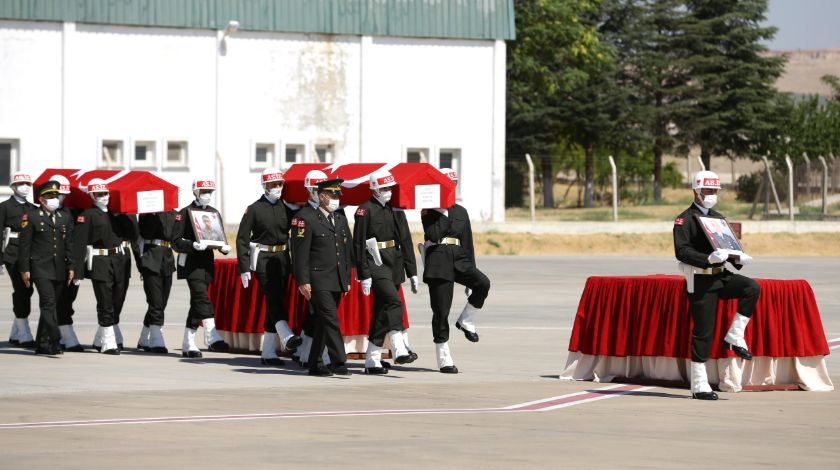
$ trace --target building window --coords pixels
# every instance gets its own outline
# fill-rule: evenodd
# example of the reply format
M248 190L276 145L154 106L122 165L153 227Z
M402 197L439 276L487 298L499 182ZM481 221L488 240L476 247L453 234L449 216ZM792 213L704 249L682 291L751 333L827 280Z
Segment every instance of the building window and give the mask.
M0 187L4 188L8 187L11 181L11 176L17 169L19 141L16 139L0 139Z
M123 142L119 140L102 140L101 143L100 150L99 167L108 169L117 168L123 168Z
M165 163L167 167L186 167L188 160L188 141L171 140L166 143L167 154Z
M315 157L317 163L333 163L333 144L319 144L315 146Z
M428 157L429 153L427 148L408 148L406 150L405 161L409 163L428 163Z
M459 182L462 177L461 172L461 149L449 149L440 149L439 154L439 168L449 168L455 170L459 177ZM461 184L458 184L456 188L456 197L460 197L461 193Z
M285 156L284 163L287 167L295 163L299 163L303 161L303 157L305 152L305 147L301 144L287 144L285 147Z
M255 143L252 158L252 169L263 169L268 168L274 165L275 145L271 143Z
M154 141L135 141L134 146L134 157L132 166L137 167L153 167L156 165L155 154L156 145Z

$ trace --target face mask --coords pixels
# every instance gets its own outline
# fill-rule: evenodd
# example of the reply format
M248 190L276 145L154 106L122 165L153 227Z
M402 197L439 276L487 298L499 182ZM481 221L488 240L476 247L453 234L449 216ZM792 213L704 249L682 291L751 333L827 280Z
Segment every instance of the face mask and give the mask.
M31 186L27 184L19 184L15 186L14 191L19 197L24 198L28 197L30 194L31 190Z
M46 199L45 204L46 208L51 212L53 212L58 209L59 205L60 207L60 202L58 198L52 198L50 199Z
M104 196L95 198L94 204L102 210L107 212L107 208L109 201L109 195Z
M386 191L380 191L376 193L377 199L383 203L383 204L389 202L392 196L392 192L393 191L390 190Z
M710 209L711 208L717 203L717 195L713 194L711 195L707 195L703 197L702 203L703 207Z
M329 212L333 212L337 210L339 207L339 202L341 202L337 199L332 199L328 202L327 209Z
M276 188L271 188L266 194L266 195L271 202L276 202L281 197L282 193L282 188L278 188L274 187Z
M61 193L58 197L59 205L62 206L63 206L64 201L66 197L66 195L61 195Z
M203 206L205 206L209 205L211 198L212 195L209 193L202 193L204 194L199 194L198 199L199 204Z

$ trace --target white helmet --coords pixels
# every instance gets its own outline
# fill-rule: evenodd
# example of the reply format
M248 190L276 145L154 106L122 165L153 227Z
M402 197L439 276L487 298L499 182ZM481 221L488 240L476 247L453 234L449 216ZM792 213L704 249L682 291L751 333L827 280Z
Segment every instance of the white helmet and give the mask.
M215 191L216 187L214 179L209 178L197 178L193 180L192 187L192 191L195 196L198 197L200 190L208 190Z
M692 189L697 191L703 188L719 189L721 188L719 176L714 172L706 170L703 170L696 173L692 181Z
M397 184L395 178L389 171L385 170L381 170L373 173L370 176L370 189L378 192L381 188L382 189L393 186Z
M17 184L25 184L32 185L32 180L30 175L26 173L21 172L15 172L12 177L10 185L13 186Z
M89 181L87 185L88 193L92 199L96 199L93 193L109 193L108 187L104 180L100 178L94 178Z
M451 180L454 181L458 181L459 178L457 173L454 169L448 168L442 168L439 170Z
M66 195L70 194L70 182L65 176L58 174L51 176L50 180L58 182L60 184L59 193L60 194Z
M280 170L272 168L267 168L262 172L261 179L261 183L264 188L267 184L273 182L285 182L284 172Z
M318 201L317 188L317 184L320 182L326 181L328 178L324 172L320 170L310 170L306 175L304 181L304 186L307 190L310 196L310 199L314 201Z

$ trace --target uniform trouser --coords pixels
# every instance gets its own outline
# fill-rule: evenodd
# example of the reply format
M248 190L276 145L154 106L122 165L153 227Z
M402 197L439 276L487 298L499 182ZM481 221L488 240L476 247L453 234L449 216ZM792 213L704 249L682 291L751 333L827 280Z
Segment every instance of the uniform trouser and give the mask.
M71 282L71 285L66 285L62 288L61 293L58 298L57 306L58 324L61 325L73 325L73 320L72 318L75 312L73 306L79 290L79 286Z
M340 330L337 312L343 292L319 291L313 291L310 300L313 311L313 320L312 343L308 360L310 369L314 369L323 364L322 354L325 344L332 364L333 365L345 364L346 360L343 338Z
M122 263L115 263L115 272L117 277L121 276L120 289L119 291L115 293L114 299L115 323L120 323L120 317L125 301L131 275L131 257L125 253L121 255L112 255L121 258ZM117 271L117 266L120 266L121 271Z
M715 323L718 299L738 299L738 313L748 318L752 315L761 289L755 280L747 277L726 271L718 275L694 275L694 292L689 294L689 308L694 324L692 334L691 349L693 362L704 362L708 360Z
M449 323L448 319L453 298L454 282L461 284L469 288L471 293L467 300L469 304L477 308L482 308L490 288L490 282L486 275L472 265L468 270L461 272L455 271L455 281L440 279L429 279L427 283L429 288L431 307L433 312L432 327L434 342L439 344L449 341Z
M142 324L147 327L154 325L162 326L164 323L164 314L170 295L172 283L172 275L161 275L150 271L144 270L143 275L143 286L148 307Z
M213 308L208 296L208 287L209 281L206 279L187 279L187 283L190 291L190 307L186 323L186 327L192 329L196 329L201 326L203 319L214 318Z
M288 312L285 306L285 301L288 279L288 274L279 269L270 269L265 272L259 273L255 273L261 289L266 299L266 303L264 325L265 332L272 333L276 333L276 323L281 320L288 321L289 317Z
M108 255L107 260L110 264L106 279L100 280L92 278L92 282L97 303L97 315L99 325L105 327L112 326L120 322L119 314L125 301L127 290L127 278L125 275L125 263L129 258L124 255Z
M64 281L39 278L33 279L33 283L37 289L39 297L40 317L37 329L36 340L38 345L42 347L57 346L61 337L58 325L56 306L57 304L57 299L60 295Z
M390 330L402 331L406 329L403 320L403 305L398 293L396 284L390 279L374 279L372 283L373 300L371 320L370 320L368 337L369 341L377 346L382 347L386 335Z
M16 267L16 264L4 263L8 274L11 279L13 290L12 296L13 304L13 311L16 318L28 318L31 312L31 300L34 290L32 286L26 288L21 274Z

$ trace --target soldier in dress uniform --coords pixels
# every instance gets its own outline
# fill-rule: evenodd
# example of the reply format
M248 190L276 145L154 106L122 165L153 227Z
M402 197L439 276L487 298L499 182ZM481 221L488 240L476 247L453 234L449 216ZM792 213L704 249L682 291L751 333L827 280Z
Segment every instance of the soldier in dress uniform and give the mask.
M168 353L162 332L165 319L165 311L170 295L175 264L172 248L173 239L178 211L172 211L138 214L139 237L134 243L133 249L141 276L148 307L144 318L137 349L158 354Z
M449 330L448 316L452 305L454 282L464 285L468 296L467 302L456 323L456 327L463 332L468 341L475 342L479 341L474 321L477 313L482 308L490 288L490 282L487 276L476 267L471 226L468 211L457 203L448 208L424 209L421 214L425 242L421 254L424 258L424 281L428 286L433 313L432 328L437 354L439 370L443 373L459 373L454 363L448 346ZM458 176L453 169L441 169L441 171L457 184Z
M293 333L288 324L289 315L285 305L286 290L291 270L291 263L288 250L290 223L294 213L293 209L280 200L285 179L282 171L275 169L266 169L261 175L262 197L247 208L240 223L236 240L239 271L243 288L248 288L251 280L251 270L255 273L266 302L264 328L261 356L261 365L283 365L276 352L276 340L279 339L281 349L286 350L294 349L301 345L301 338Z
M0 274L6 272L10 277L13 289L12 296L13 311L15 317L10 334L9 344L29 348L36 348L36 343L32 335L28 320L31 310L31 299L33 292L32 286L25 285L21 276L18 261L18 239L21 229L21 223L26 220L24 215L37 206L27 201L32 189L32 181L31 176L25 173L18 172L13 175L11 181L12 196L0 204L0 244L2 255L2 265L0 265Z
M61 337L58 325L56 306L57 300L63 287L74 280L74 262L72 256L72 227L68 216L59 210L59 202L58 198L60 183L56 181L47 181L39 186L36 191L40 205L38 209L31 209L25 221L22 217L19 245L19 268L24 284L29 287L34 284L38 291L39 297L40 316L37 333L35 354L53 355L62 354L59 342Z
M135 226L130 217L124 214L116 214L109 210L110 192L105 182L99 178L89 180L87 187L88 193L93 201L93 207L86 209L76 219L74 230L74 240L76 251L85 253L84 261L79 261L80 266L84 263L84 277L91 279L97 303L97 316L99 327L93 341L93 348L105 354L118 355L121 348L114 327L120 322L119 313L125 300L127 289L126 264L130 262L130 257L123 245L123 240L137 238Z
M230 245L209 245L205 239L197 236L196 231L202 230L193 224L191 211L215 212L218 220L223 220L217 209L209 205L216 186L214 180L205 177L193 180L192 189L195 199L191 204L181 209L175 217L176 223L173 237L175 249L178 253L177 266L177 278L186 280L190 291L190 305L182 345L182 357L201 358L202 354L195 343L195 335L199 326L203 326L205 343L210 351L227 351L230 347L221 337L216 329L212 305L208 296L208 284L213 281L214 269L214 249L218 249L223 254L228 254L232 249Z
M388 370L381 362L381 352L386 334L394 350L395 362L399 364L407 364L417 359L417 355L409 351L404 340L403 304L397 290L398 286L404 282L406 277L410 278L412 292L417 293L418 284L416 264L411 236L404 211L392 208L389 203L396 180L390 172L384 170L371 174L370 179L371 199L359 206L355 214L354 236L354 252L357 276L361 280L363 295L369 295L373 291L373 302L364 370L369 374L386 374Z
M338 210L341 192L341 179L333 179L317 183L319 199L319 208L307 206L299 210L292 222L293 231L292 244L293 272L300 292L310 303L313 312L312 343L308 358L309 376L348 375L343 338L340 331L337 310L343 295L350 289L352 254L352 237L346 217ZM324 366L321 357L325 344L330 358L330 367Z
M62 288L58 297L57 304L58 327L61 334L60 344L64 351L75 352L83 352L84 348L80 343L73 327L73 317L74 313L73 304L77 296L81 279L85 252L79 250L78 245L74 243L72 255L76 274L72 282ZM64 206L65 197L70 194L70 182L65 176L57 174L52 176L50 180L58 182L60 186L58 195L59 207L57 211L62 213L68 220L72 231L76 217L81 214L82 209L71 209Z
M715 250L706 236L697 217L704 216L724 219L721 214L713 210L720 187L720 180L716 173L704 170L697 173L692 182L694 197L693 204L675 219L673 230L675 254L687 276L687 288L689 300L689 308L694 324L691 341L692 358L690 376L692 398L704 400L717 400L718 396L709 386L705 364L709 355L718 299L738 299L738 310L724 339L724 346L734 351L739 357L748 360L752 358L744 338L745 329L755 308L761 287L752 279L729 271L724 267L727 260L737 269L751 262L753 258L743 252L724 248Z

